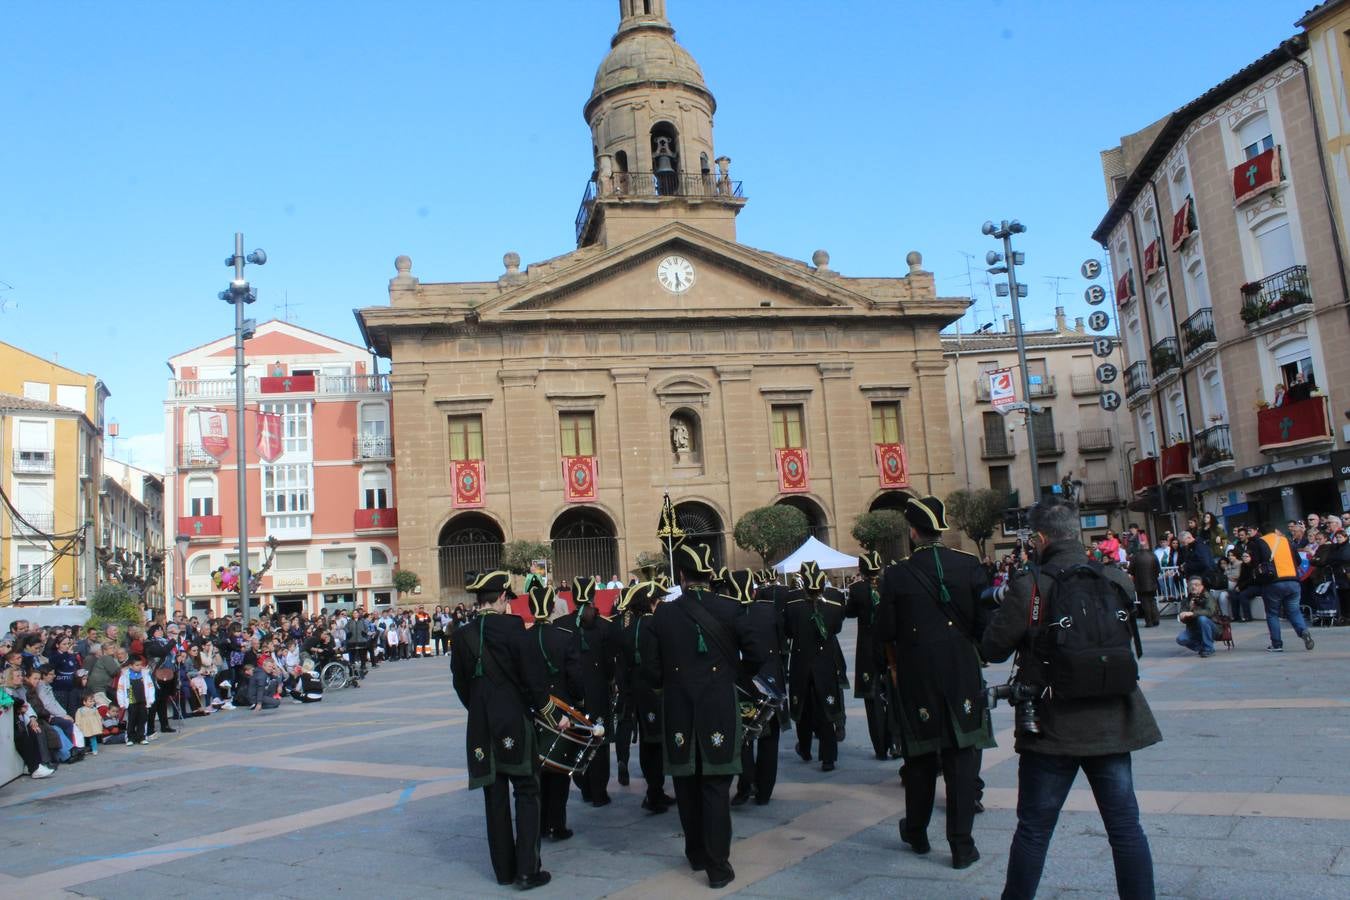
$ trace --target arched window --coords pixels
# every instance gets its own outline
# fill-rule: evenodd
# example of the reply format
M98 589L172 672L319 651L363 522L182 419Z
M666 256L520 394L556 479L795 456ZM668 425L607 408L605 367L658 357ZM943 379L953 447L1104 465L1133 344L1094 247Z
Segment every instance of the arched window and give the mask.
M656 192L661 195L676 195L680 193L680 163L678 145L678 134L674 124L663 121L655 124L650 131L650 147Z
M389 564L389 558L383 549L376 547L372 547L370 551L371 555L371 566L384 566Z
M607 515L595 507L577 506L563 512L554 522L550 534L553 552L552 567L557 583L561 585L580 575L591 575L602 577L617 573L619 567L616 529Z
M438 538L438 555L440 588L439 592L442 599L464 600L468 597L464 589L466 573L492 571L500 567L504 535L494 520L480 513L469 512L454 516L442 529Z
M194 556L190 561L188 567L188 574L191 576L204 576L210 574L210 555L205 553Z

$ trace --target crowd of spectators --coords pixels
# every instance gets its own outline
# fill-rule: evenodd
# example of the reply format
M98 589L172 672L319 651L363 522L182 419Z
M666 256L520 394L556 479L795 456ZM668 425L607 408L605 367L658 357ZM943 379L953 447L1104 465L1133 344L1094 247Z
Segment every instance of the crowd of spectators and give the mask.
M319 702L323 697L322 667L338 659L349 665L353 687L368 670L384 662L434 655L447 652L450 633L468 615L462 607L371 612L340 610L315 616L284 615L268 609L247 626L239 613L216 619L150 613L143 624L94 628L72 626L38 627L21 617L12 621L0 641L0 708L14 707L14 745L32 778L50 778L60 764L78 763L109 745L145 746L188 720L243 709L255 711L278 708L285 699L298 704Z

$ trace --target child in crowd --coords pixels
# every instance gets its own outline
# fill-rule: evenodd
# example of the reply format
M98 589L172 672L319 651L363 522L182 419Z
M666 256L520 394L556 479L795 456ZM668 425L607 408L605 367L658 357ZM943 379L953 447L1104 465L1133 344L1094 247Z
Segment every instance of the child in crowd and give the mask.
M103 723L96 707L94 694L86 692L82 697L81 706L75 711L75 725L84 735L89 753L94 756L98 755L99 740L103 733Z
M134 654L118 679L117 694L118 705L127 710L128 744L148 745L146 729L150 707L155 703L155 687L153 678L145 671L145 658Z

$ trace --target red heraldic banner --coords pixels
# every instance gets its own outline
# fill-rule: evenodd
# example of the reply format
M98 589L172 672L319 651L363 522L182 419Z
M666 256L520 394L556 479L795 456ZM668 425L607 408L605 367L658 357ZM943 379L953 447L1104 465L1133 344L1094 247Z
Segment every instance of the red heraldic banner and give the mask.
M594 501L596 497L596 459L592 456L577 456L575 457L563 457L564 492L566 502L577 502Z
M779 482L779 491L783 493L809 491L809 482L806 450L802 448L787 448L777 450L777 463Z
M885 488L909 488L907 465L907 456L904 444L881 444L875 445L877 460L879 469L880 487Z
M1144 255L1144 271L1145 279L1160 271L1162 267L1161 260L1161 250L1159 241L1155 239L1145 248Z
M1191 198L1187 197L1182 206L1174 215L1172 228L1171 245L1174 251L1179 250L1195 229L1193 205Z
M229 448L228 418L224 412L213 410L198 410L197 414L202 448L213 457L218 459L224 456Z
M282 433L282 416L278 414L259 412L256 419L257 441L256 447L259 458L265 462L270 463L274 462L283 454Z
M451 462L453 487L452 506L456 508L474 508L484 506L483 467L483 460L456 460Z
M1235 203L1241 203L1250 197L1281 182L1282 172L1279 147L1272 148L1237 165L1233 170L1233 179Z

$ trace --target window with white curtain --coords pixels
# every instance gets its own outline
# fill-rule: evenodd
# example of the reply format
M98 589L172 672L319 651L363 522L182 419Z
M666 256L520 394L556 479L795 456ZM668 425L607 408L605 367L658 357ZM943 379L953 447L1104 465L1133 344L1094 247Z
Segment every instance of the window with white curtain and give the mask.
M1264 278L1296 265L1294 246L1287 216L1280 215L1265 223L1254 232Z

